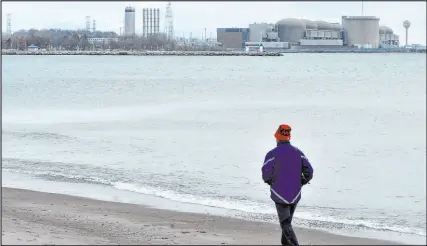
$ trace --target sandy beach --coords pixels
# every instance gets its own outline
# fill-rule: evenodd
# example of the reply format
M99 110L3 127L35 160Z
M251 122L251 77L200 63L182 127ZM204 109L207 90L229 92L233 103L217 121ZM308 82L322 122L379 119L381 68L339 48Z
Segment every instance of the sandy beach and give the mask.
M2 244L9 244L149 244L252 244L279 245L280 232L279 226L271 223L254 222L201 214L185 213L166 210L161 210L140 205L101 201L71 196L10 188L2 188ZM357 245L366 244L394 244L390 242L377 240L340 236L315 230L295 228L301 244L350 244Z

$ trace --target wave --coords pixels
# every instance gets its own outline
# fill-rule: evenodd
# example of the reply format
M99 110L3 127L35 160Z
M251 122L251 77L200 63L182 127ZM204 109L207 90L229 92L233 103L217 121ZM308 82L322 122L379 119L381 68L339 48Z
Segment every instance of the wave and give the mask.
M110 186L116 189L121 190L159 197L169 200L183 203L200 205L234 211L244 214L242 218L251 218L256 220L269 221L275 221L276 212L269 201L262 202L249 199L245 197L222 196L206 193L202 195L185 188L178 191L173 189L176 185L170 185L154 174L138 174L132 177L132 171L121 173L117 170L101 167L90 166L92 165L27 160L12 158L3 158L3 172L16 172L23 173L47 180L59 182L96 184ZM363 229L381 231L388 231L411 235L426 236L426 228L409 227L404 225L392 225L393 221L382 220L366 218L352 218L346 217L345 209L312 207L300 205L301 209L295 215L297 224L314 228L335 229L343 228L348 229ZM133 180L145 180L145 183L137 184ZM64 173L65 169L69 173Z
M187 194L181 194L168 190L162 190L151 187L139 187L135 184L123 183L117 182L113 186L117 189L135 192L147 195L152 195L174 201L225 209L248 213L275 215L276 211L266 204L262 204L255 202L247 201L243 203L241 201L229 200L221 200ZM422 236L426 236L426 230L421 228L414 228L394 226L389 226L367 219L352 219L338 218L326 216L315 216L311 213L304 212L295 214L295 218L303 220L303 224L308 224L317 227L326 222L332 224L328 227L332 229L337 228L364 229L372 229L380 231L388 231L406 234L412 234ZM258 211L264 211L261 213Z
M52 140L69 141L73 141L78 140L78 138L61 134L49 132L22 132L10 131L2 130L2 135L5 136L10 136L18 138L30 139L35 140Z
M349 219L341 217L323 216L316 216L311 213L303 213L298 214L297 218L307 221L309 225L313 223L316 227L322 224L324 225L320 227L334 229L340 228L351 229L363 229L380 231L384 231L395 232L405 234L422 236L426 237L426 228L416 228L405 226L391 226L386 224L381 221L376 221L372 219L367 218L359 219Z
M173 201L191 204L201 205L209 207L220 208L229 210L233 210L241 212L251 213L255 213L261 210L268 214L274 214L276 211L269 206L268 205L252 201L245 201L244 203L231 199L217 199L210 197L205 197L188 194L179 193L169 190L165 190L153 187L146 186L142 187L135 184L118 182L113 185L116 189L130 191L147 195L151 195L167 199Z

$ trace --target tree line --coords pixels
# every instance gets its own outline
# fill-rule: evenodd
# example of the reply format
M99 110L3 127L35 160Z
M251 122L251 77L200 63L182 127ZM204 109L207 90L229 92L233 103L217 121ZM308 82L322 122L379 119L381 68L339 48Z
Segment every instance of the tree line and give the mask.
M91 32L84 30L44 29L40 30L34 29L28 30L20 30L10 35L2 35L2 49L11 49L26 50L28 46L35 45L42 49L84 50L113 50L117 49L124 50L221 50L216 47L200 46L196 46L189 44L178 44L175 42L170 40L163 34L152 35L147 37L141 37L137 36L131 37L120 37L116 32L103 32L101 31ZM110 38L115 39L109 41L90 43L88 38Z

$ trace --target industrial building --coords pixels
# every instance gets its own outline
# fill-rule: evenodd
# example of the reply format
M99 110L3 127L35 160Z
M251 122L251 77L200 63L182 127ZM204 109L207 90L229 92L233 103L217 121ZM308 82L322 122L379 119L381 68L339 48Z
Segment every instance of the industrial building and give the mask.
M299 48L320 46L321 47L335 47L343 45L341 24L335 23L330 23L323 21L314 21L303 19L288 18L280 20L275 24L267 24L263 23L259 24L249 24L249 40L246 44L252 49L257 46L262 46L265 51L279 51L280 49ZM272 44L274 41L275 45Z
M354 46L368 48L379 48L379 42L380 44L379 35L379 18L371 16L342 16L342 24L344 31L344 35L343 39L344 43L348 46Z
M125 10L124 30L124 36L135 36L135 8L131 7L126 7Z
M245 43L248 41L249 37L249 28L217 28L217 41L221 44L224 49L245 49Z
M276 29L276 25L273 24L261 23L258 24L256 23L252 24L249 24L249 41L252 42L257 42L255 41L261 42L265 41L270 42L278 42L278 34Z
M380 26L379 29L379 34L380 46L383 47L394 47L399 45L399 36L394 34L392 29L390 27L384 26Z
M277 22L276 27L277 25L278 36L280 41L290 42L295 44L299 42L304 36L304 34L306 30L306 25L302 20L290 18L288 19L283 19Z
M143 17L142 21L143 29L143 37L146 37L159 34L160 24L160 12L159 8L144 8L142 11Z
M334 48L340 49L375 48L390 48L399 46L399 36L393 33L392 29L388 27L379 25L380 18L372 16L342 16L341 23L331 23L320 20L315 21L304 19L287 18L280 20L275 24L267 23L259 23L249 24L249 28L218 28L217 31L218 42L222 43L225 48L238 48L240 42L245 42L244 46L245 50L252 50L257 47L265 51L277 51L281 49L311 49ZM247 34L247 41L244 41L244 33Z

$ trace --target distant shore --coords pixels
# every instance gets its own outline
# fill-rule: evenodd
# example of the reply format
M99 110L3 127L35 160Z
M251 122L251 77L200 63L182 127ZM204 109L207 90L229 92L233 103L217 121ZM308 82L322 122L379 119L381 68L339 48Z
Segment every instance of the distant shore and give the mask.
M425 53L425 51L397 50L373 49L318 49L308 50L310 49L303 49L299 50L290 49L282 52L254 52L232 51L119 51L115 50L111 51L48 51L44 50L34 51L6 50L2 50L2 55L74 55L111 56L256 56L269 57L273 56L277 57L292 53L366 53Z
M167 210L162 210L139 205L102 201L72 196L1 187L3 204L2 209L2 239L4 244L107 244L215 244L262 245L280 245L280 228L278 224L247 221L205 214L185 213ZM301 244L329 245L334 244L371 245L397 244L397 242L342 236L311 229L295 228Z
M2 50L2 55L95 55L102 56L108 55L131 56L270 56L282 56L282 54L278 52L237 52L231 51L227 52L223 51L28 51L6 50Z

